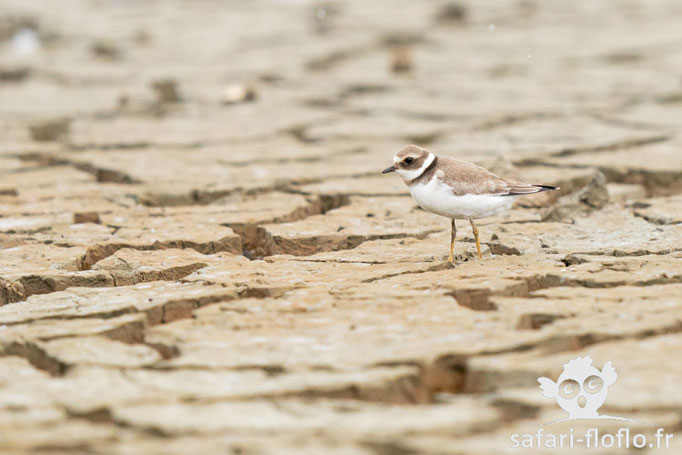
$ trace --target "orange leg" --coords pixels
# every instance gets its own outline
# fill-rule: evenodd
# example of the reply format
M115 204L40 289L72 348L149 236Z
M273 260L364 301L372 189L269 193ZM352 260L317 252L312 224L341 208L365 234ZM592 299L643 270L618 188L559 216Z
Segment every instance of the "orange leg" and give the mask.
M456 235L456 228L455 221L454 217L451 221L451 235L450 252L448 258L448 262L453 263L454 261L453 253Z
M479 259L482 259L481 249L480 245L479 234L478 230L474 222L473 218L469 217L468 219L471 225L475 240L477 253Z

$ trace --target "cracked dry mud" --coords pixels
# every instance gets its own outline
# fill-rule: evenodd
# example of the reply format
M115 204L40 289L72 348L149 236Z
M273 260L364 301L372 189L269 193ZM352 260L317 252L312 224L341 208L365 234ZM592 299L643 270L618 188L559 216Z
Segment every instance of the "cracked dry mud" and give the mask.
M675 434L672 447L643 453L680 453L682 441L682 395L679 388L682 327L682 6L678 1L484 2L184 2L0 1L0 445L0 453L187 454L466 454L516 453L509 446L511 433L534 433L540 424L563 417L556 403L540 396L538 376L558 377L565 362L579 355L592 355L598 367L611 360L619 375L603 409L660 426ZM478 222L485 258L477 261L469 223L460 223L454 265L446 264L449 221L417 209L399 178L379 175L398 147L410 141L485 166L505 176L562 187L560 191L528 197L507 213ZM34 37L37 49L17 41L17 33Z

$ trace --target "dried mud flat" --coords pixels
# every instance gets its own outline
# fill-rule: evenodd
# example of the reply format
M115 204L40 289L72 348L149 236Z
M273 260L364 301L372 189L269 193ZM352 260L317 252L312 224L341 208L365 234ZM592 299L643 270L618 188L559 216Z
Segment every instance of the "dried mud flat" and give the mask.
M676 434L673 446L644 453L680 453L682 323L682 9L680 2L418 2L109 2L0 1L0 452L127 454L139 453L482 454L511 452L509 434L535 432L539 424L563 417L560 408L539 394L538 376L558 377L564 362L580 354L593 356L598 367L611 360L620 376L602 410L652 423ZM485 258L477 261L468 223L460 223L455 266L446 264L449 222L417 209L397 177L379 175L399 146L410 142L487 166L501 174L562 187L561 191L530 198L504 215L480 222Z

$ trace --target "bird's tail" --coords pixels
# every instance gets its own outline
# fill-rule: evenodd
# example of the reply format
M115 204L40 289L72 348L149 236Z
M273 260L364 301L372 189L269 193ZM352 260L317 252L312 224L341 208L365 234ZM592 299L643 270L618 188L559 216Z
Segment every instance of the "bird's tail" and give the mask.
M537 192L551 191L560 189L561 188L556 186L542 185L531 185L537 189L536 193Z
M512 184L511 183L508 193L502 194L504 196L519 196L533 194L541 192L555 190L559 189L559 187L544 185L537 185L522 183Z

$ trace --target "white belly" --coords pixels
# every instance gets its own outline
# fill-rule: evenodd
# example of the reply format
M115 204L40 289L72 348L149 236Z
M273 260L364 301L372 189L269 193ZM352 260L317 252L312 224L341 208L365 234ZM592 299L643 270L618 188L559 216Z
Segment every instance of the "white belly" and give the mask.
M415 184L410 187L410 193L419 206L426 211L450 218L465 218L470 217L476 219L491 216L510 208L518 196L506 196L478 195L470 194L459 196L454 195L448 186L444 184L435 176L427 184Z

